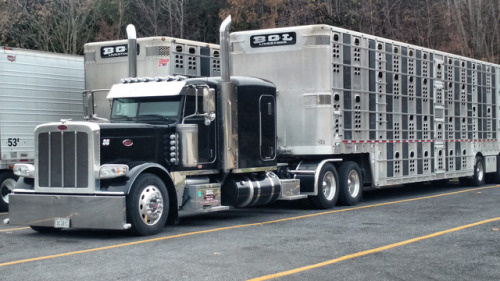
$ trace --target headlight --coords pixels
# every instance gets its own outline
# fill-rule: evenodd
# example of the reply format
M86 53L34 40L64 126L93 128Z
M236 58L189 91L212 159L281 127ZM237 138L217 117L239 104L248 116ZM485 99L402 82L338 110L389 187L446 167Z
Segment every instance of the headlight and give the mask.
M30 164L15 164L13 170L13 171L16 176L30 178L34 178L35 174L35 169L34 165Z
M128 165L118 164L105 164L100 167L99 172L99 179L106 179L115 178L123 176L127 176L129 169Z

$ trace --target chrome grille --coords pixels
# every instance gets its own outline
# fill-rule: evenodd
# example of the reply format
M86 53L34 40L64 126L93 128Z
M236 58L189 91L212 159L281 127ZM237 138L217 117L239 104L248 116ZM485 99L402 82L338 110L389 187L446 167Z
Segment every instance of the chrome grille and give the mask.
M88 187L88 163L89 159L88 150L88 133L84 132L78 132L43 132L38 135L38 178L40 187L65 188L84 188Z

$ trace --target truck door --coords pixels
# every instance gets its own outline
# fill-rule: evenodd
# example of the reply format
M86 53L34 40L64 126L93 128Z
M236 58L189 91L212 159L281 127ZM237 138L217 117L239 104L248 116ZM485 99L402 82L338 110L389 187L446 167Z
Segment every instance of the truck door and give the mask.
M211 122L210 126L205 125L205 118L202 116L194 116L186 119L185 122L187 124L198 124L198 162L201 164L206 164L215 162L216 152L216 122ZM186 98L185 112L184 116L189 116L195 114L196 110L196 97L193 95L188 95ZM204 113L203 104L203 97L198 96L198 113Z
M276 152L276 141L275 137L276 133L275 114L275 98L270 95L262 95L260 98L260 104L259 108L260 114L260 153L262 160L271 160L275 158Z

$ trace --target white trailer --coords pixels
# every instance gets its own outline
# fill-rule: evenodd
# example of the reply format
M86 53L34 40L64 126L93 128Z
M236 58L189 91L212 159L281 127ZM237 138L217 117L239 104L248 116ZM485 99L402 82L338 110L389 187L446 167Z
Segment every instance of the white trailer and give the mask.
M332 174L339 174L341 200L348 204L356 203L361 195L360 186L377 187L457 178L479 185L488 177L498 179L499 168L497 164L500 150L499 134L500 98L500 66L494 64L326 25L304 26L231 33L232 74L258 77L270 80L277 85L278 141L279 160L297 164L290 172L298 178L327 159L336 159L332 164ZM301 194L316 194L317 190L303 189L301 183Z
M8 209L9 194L14 186L16 179L12 172L12 168L15 163L24 162L32 163L35 157L34 146L34 137L33 133L36 126L43 123L65 119L82 120L82 98L81 93L84 89L83 57L77 56L20 49L15 49L0 47L0 185L1 196L0 203L0 212Z
M162 77L174 75L179 75L187 77L204 77L220 75L219 45L176 38L156 36L158 37L137 38L137 53L135 65L135 74L130 75L128 56L128 40L122 40L88 43L84 45L85 71L85 82L86 90L96 92L93 96L94 102L94 116L107 119L110 113L110 103L106 97L112 85L119 83L124 77ZM91 115L86 117L90 119Z

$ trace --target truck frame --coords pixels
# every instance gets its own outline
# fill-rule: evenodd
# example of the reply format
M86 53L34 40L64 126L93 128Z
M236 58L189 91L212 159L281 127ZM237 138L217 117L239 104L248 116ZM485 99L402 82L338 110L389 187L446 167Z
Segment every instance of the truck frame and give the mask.
M150 78L127 78L112 87L107 96L112 102L110 123L82 122L56 122L38 126L35 132L37 155L34 165L16 164L14 170L20 177L11 196L11 211L6 222L15 225L28 225L41 232L72 228L127 229L136 234L147 235L159 233L167 222L174 223L182 212L197 213L268 204L280 200L308 199L317 208L332 208L337 202L351 206L362 200L363 189L432 181L445 181L456 177L475 185L499 179L498 104L500 97L500 66L325 25L318 25L229 33L231 20L229 16L221 25L220 77L192 78L173 76ZM127 46L137 46L132 38Z
M82 119L82 103L81 93L84 88L84 72L83 57L70 55L14 48L0 47L0 184L0 211L7 211L10 193L14 187L17 177L13 174L12 169L15 163L23 162L34 163L35 155L35 144L33 132L36 126L43 123L58 121L62 119L72 119L77 120Z

